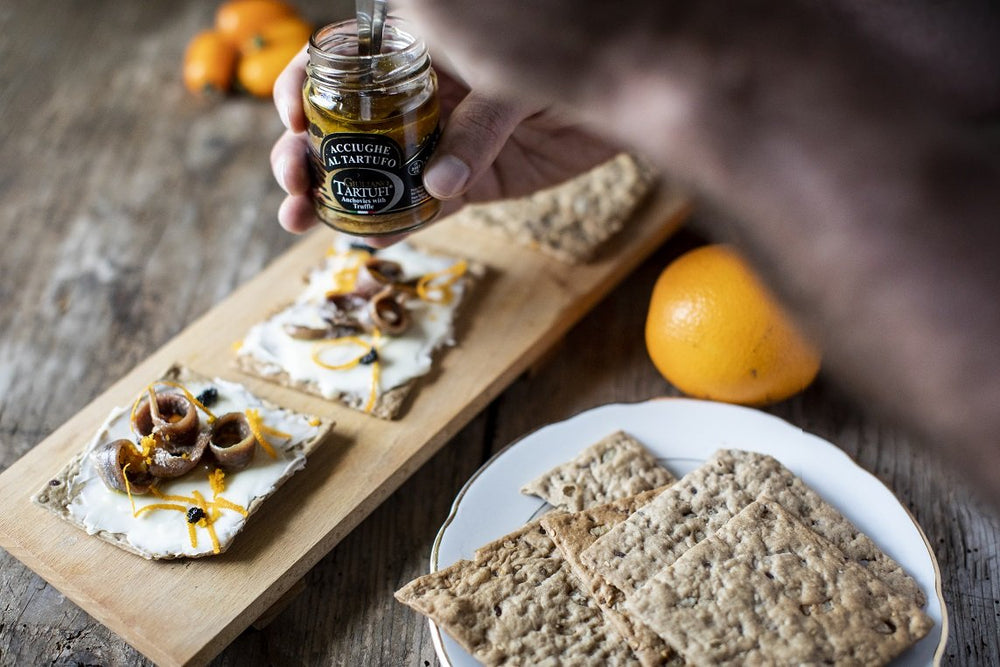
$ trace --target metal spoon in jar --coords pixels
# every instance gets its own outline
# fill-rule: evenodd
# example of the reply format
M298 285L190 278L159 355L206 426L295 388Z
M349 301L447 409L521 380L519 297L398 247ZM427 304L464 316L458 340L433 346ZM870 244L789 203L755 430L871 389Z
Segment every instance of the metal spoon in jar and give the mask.
M358 29L358 55L362 57L368 57L379 54L381 50L383 30L387 11L387 0L356 0L356 14Z

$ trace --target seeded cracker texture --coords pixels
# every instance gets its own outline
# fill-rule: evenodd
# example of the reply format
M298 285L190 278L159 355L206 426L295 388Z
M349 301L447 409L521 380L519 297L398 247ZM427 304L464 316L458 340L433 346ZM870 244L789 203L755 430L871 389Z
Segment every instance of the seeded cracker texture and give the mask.
M589 261L603 243L620 230L633 212L653 188L654 179L652 170L627 153L622 154L571 180L522 198L466 206L452 217L463 224L494 231L519 244L538 249L566 263L580 263Z
M395 593L396 599L430 618L478 660L487 665L627 665L636 662L632 652L605 619L600 610L583 591L553 543L536 521L479 549L473 560L462 560L449 567L414 580Z
M580 562L579 554L598 538L662 492L662 487L575 513L551 513L540 520L542 526L553 541L577 578L604 614L606 618L629 644L644 667L663 665L682 664L679 656L662 638L620 607L620 598L614 594L614 590L602 585L592 571Z
M703 465L680 480L598 540L581 554L581 561L627 598L638 588L696 544L718 530L737 513L763 494L773 498L805 525L835 544L851 560L867 568L893 590L923 605L926 598L914 580L894 561L836 510L771 456L738 450L719 450Z
M933 623L908 596L895 592L869 570L846 558L842 551L801 523L778 503L764 497L744 509L711 536L696 545L639 590L626 607L678 648L689 663L706 665L803 664L883 665L926 634Z
M659 465L653 455L628 434L618 431L582 451L576 458L554 468L521 488L522 493L538 496L557 508L575 512L672 483L676 480L669 471Z
M71 514L69 508L81 490L75 481L80 472L83 462L90 450L84 450L75 455L31 498L35 504L46 509L82 530L88 530L84 523ZM194 555L177 554L168 556L154 555L132 545L125 535L104 530L96 531L95 536L124 550L147 559L198 558L215 554L209 553ZM307 456L322 443L333 427L333 422L317 419L319 427L316 435L304 441L289 443L285 450L290 453L301 453ZM182 366L173 365L159 379L184 384L190 382L211 380ZM266 498L273 494L297 470L291 470L275 482L267 493L256 497L246 508L248 519L261 507ZM279 407L262 399L261 405L271 409ZM225 551L239 535L234 535L233 540L220 546ZM245 518L240 530L247 524Z

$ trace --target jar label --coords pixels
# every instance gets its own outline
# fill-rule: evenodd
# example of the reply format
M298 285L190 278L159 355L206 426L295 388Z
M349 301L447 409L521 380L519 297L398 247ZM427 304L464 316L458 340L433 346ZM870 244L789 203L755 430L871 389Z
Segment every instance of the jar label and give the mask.
M312 160L317 184L316 193L319 204L338 212L354 215L374 215L403 211L417 207L431 199L422 184L424 167L436 145L440 129L435 129L408 159L399 145L390 137L378 134L348 133L337 133L326 135L321 142L318 155L314 155Z

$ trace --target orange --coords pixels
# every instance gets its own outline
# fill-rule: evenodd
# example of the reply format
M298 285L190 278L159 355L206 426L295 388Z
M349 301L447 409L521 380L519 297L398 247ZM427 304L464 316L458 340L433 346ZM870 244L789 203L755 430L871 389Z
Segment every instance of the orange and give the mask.
M237 72L237 79L241 86L253 95L260 97L270 97L277 77L292 59L301 49L303 44L296 42L282 42L267 48L244 55L239 62Z
M669 265L660 275L653 289L645 330L647 350L655 366L668 381L684 393L696 397L749 405L764 405L782 400L802 390L812 382L819 370L821 354L802 334L744 260L728 245L709 245L687 252Z
M183 70L183 77L185 85L190 91L195 93L228 91L231 86L236 65L237 50L222 34L215 31L205 31L192 38L185 51Z
M285 16L261 28L247 40L242 43L240 49L243 54L249 54L285 42L295 42L300 47L304 46L310 39L313 29L311 24L297 16Z
M227 37L233 45L238 47L243 44L267 25L283 17L295 14L294 8L281 0L228 0L218 7L216 13L216 29Z

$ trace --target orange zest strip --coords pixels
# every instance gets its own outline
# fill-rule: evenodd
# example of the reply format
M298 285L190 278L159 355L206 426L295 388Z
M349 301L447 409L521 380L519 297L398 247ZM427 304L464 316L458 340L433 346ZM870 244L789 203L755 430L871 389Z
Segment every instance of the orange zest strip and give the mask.
M209 484L213 494L213 498L215 498L225 490L225 472L220 468L216 468L213 472L209 473L208 478Z
M207 528L213 547L213 553L217 554L221 552L219 541L213 523L214 519L210 517L209 509L203 496L198 490L194 490L192 494L198 505L204 513L206 517L199 520L198 524Z
M264 435L263 430L264 426L257 409L248 408L245 412L250 428L256 439L262 448L272 459L276 459L277 455L273 447ZM291 437L287 434L271 430L274 435L280 434L281 437Z
M216 497L212 503L214 508L216 506L236 512L247 518L248 514L246 509L239 505L231 502L221 497Z
M197 548L197 534L195 524L186 521L191 546L195 549Z
M137 516L136 509L133 497L131 492L130 485L127 474L127 470L131 463L126 463L122 470L122 476L125 482L126 490L127 495L132 508L133 517Z
M360 250L351 249L343 253L345 259L355 258L356 262L352 265L345 267L334 272L332 276L332 288L326 294L327 297L335 295L350 293L354 290L361 267L366 260L370 257L370 253ZM341 253L332 248L327 254L329 256L334 256Z
M157 510L175 510L186 514L189 509L185 506L169 503L152 503L154 504L147 505L140 508L134 514L136 517L148 511Z
M443 270L426 274L417 281L415 290L417 295L421 300L432 303L447 304L451 302L454 296L451 287L456 282L467 272L467 262L463 260Z
M193 499L189 497L173 495L168 495L164 494L154 487L151 491L151 494L158 499L166 501L186 503L193 503Z
M378 385L380 370L380 362L377 360L372 363L372 376L370 393L368 401L364 409L364 412L369 413L373 410L377 397L378 391Z
M329 370L345 370L359 365L361 359L369 352L372 345L357 336L346 336L326 341L321 341L314 344L311 356L312 360L318 365ZM357 345L365 349L355 358L341 364L329 364L323 361L321 357L323 350L331 346L349 343Z

